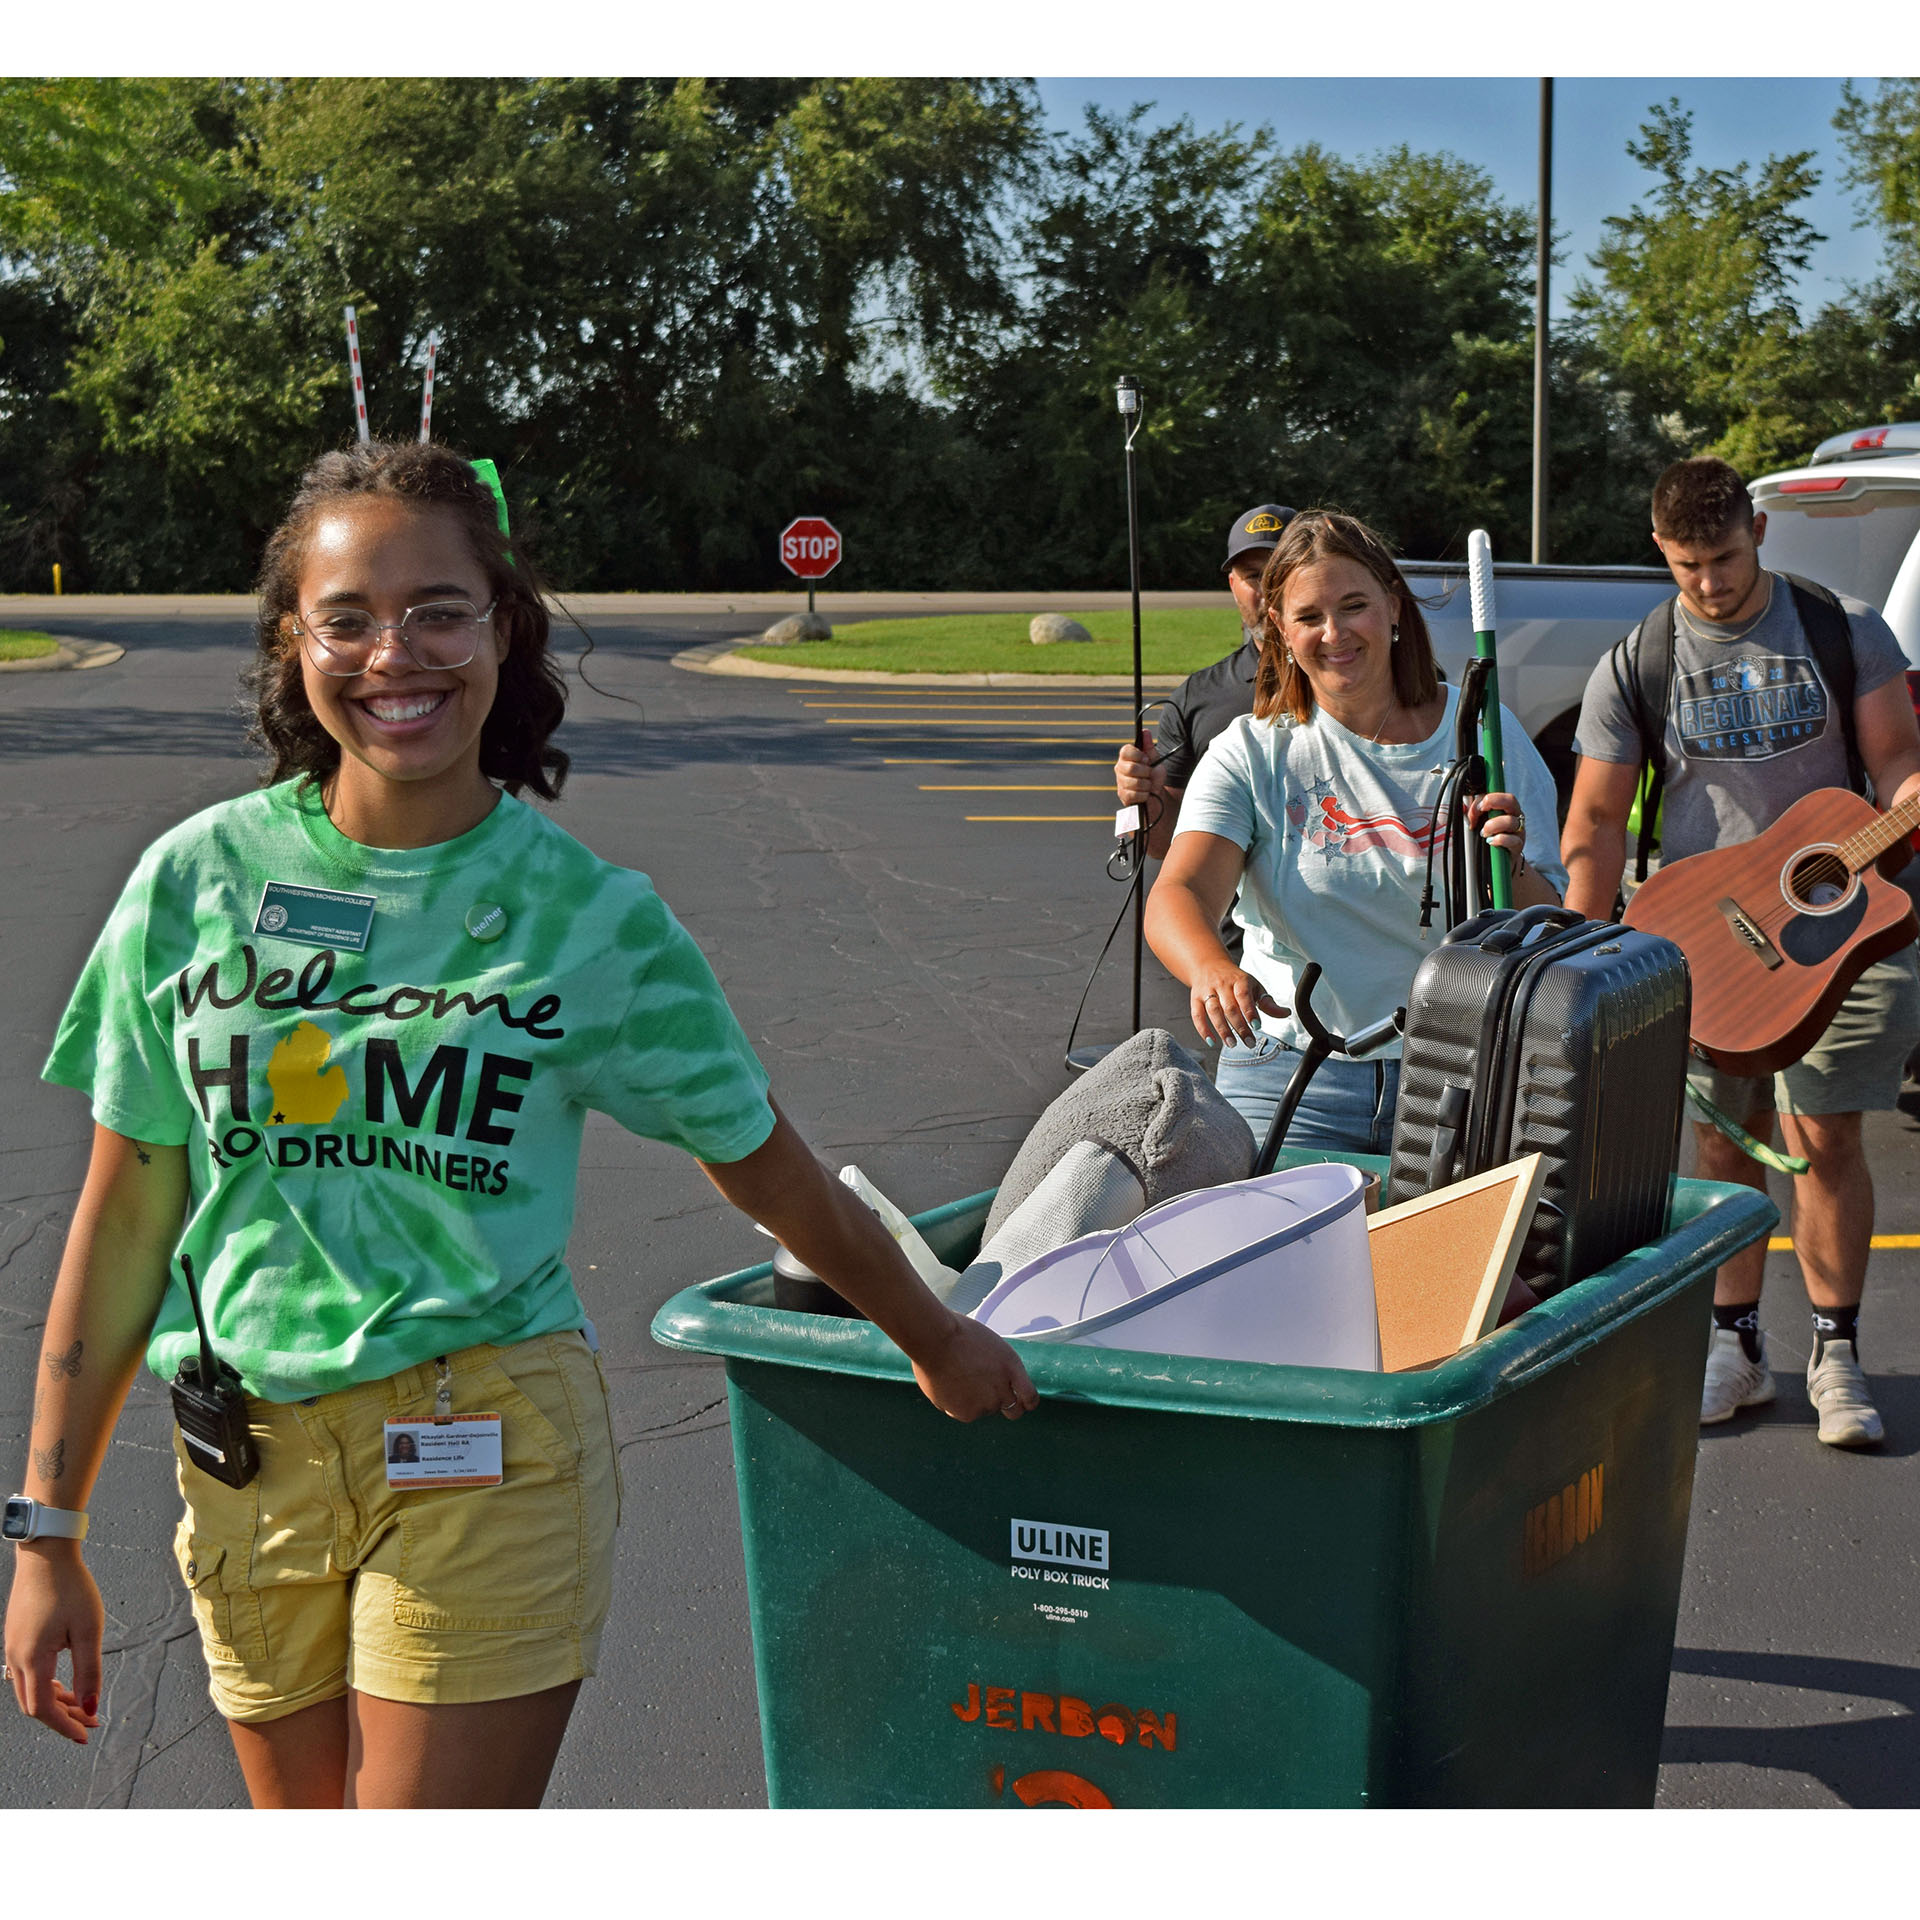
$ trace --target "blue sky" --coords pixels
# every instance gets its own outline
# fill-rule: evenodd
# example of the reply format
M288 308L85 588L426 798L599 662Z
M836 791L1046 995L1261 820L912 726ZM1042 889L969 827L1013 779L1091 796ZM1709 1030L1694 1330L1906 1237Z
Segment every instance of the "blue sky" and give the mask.
M1564 262L1555 269L1552 291L1556 312L1600 237L1602 220L1644 197L1651 179L1624 151L1651 105L1675 95L1694 113L1695 163L1717 167L1811 149L1822 183L1801 210L1826 237L1802 282L1801 297L1810 306L1842 297L1845 282L1868 279L1876 272L1880 244L1872 230L1856 230L1854 196L1841 186L1842 156L1830 120L1841 99L1840 80L1774 78L1636 79L1564 78L1556 82L1553 210ZM1368 79L1057 79L1038 81L1043 106L1056 126L1077 126L1085 103L1119 109L1141 100L1153 102L1159 121L1186 116L1202 127L1270 125L1284 147L1312 141L1352 158L1405 142L1419 150L1445 150L1485 168L1503 197L1532 207L1536 190L1537 80L1500 78Z

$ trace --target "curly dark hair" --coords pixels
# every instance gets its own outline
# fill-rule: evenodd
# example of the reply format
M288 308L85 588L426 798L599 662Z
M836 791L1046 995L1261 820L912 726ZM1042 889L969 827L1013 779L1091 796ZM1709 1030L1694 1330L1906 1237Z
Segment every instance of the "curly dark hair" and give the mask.
M1285 529L1261 576L1261 598L1265 613L1254 703L1255 716L1266 720L1283 713L1304 724L1316 705L1312 686L1280 639L1284 587L1289 576L1301 566L1336 557L1351 560L1370 572L1392 599L1399 644L1391 650L1394 695L1408 709L1424 706L1438 696L1440 679L1424 614L1381 535L1354 516L1325 508L1297 513Z
M390 498L454 513L497 601L495 618L508 640L493 704L481 731L479 770L516 796L525 788L544 799L557 799L566 777L570 756L550 743L567 704L564 678L549 654L550 621L536 573L518 532L510 544L500 529L494 496L466 459L442 445L374 442L323 455L307 469L285 517L267 543L257 586L256 656L243 682L257 703L249 738L270 758L269 784L300 776L317 784L338 769L341 747L316 719L304 691L300 648L292 636L298 585L312 528L326 510L357 495Z

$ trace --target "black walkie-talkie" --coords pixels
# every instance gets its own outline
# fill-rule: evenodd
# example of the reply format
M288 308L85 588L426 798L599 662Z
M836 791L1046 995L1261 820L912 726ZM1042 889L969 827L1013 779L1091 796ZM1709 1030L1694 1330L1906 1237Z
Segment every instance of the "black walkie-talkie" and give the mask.
M209 1476L235 1488L246 1486L259 1470L259 1459L249 1431L245 1396L238 1372L215 1356L190 1258L183 1253L180 1258L199 1336L200 1356L182 1358L171 1391L173 1410L191 1461Z

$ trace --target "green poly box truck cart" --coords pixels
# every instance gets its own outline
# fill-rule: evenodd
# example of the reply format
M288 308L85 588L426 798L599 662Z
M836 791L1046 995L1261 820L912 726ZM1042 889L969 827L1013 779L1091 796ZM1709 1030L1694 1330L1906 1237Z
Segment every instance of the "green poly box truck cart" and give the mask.
M682 1291L655 1318L657 1339L725 1357L769 1794L775 1807L1648 1806L1654 1793L1686 1538L1714 1268L1778 1218L1767 1198L1747 1188L1679 1181L1667 1233L1438 1367L1395 1376L1021 1343L1043 1404L1025 1419L958 1425L921 1398L904 1355L868 1323L774 1310L766 1265ZM990 1194L917 1217L940 1258L961 1266L977 1246Z

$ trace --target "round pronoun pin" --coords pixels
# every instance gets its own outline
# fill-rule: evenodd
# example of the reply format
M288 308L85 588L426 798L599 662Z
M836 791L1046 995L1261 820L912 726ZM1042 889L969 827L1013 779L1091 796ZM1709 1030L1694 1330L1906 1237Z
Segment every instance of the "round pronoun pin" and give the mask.
M465 929L477 942L490 943L498 939L506 930L507 916L504 908L495 903L476 903L467 910L464 920Z

